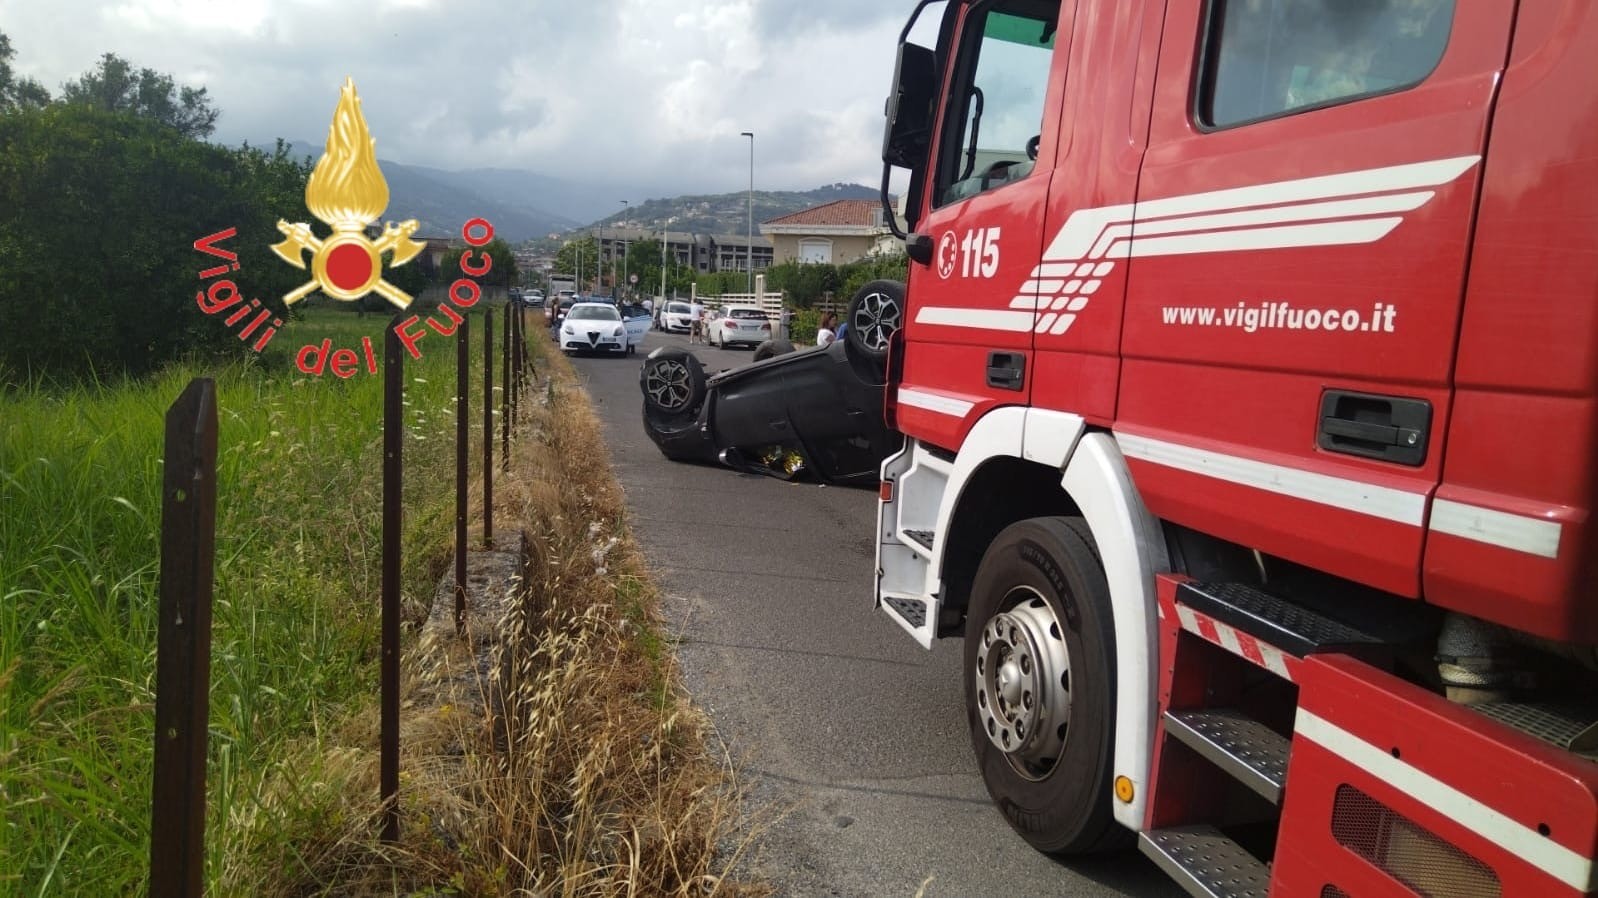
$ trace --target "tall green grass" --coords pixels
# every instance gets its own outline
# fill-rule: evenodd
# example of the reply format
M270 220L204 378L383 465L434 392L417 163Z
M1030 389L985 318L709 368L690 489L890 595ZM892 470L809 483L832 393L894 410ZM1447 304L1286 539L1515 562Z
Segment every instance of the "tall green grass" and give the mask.
M257 854L293 864L293 833L283 831L286 819L314 826L318 798L271 784L292 747L319 741L377 703L382 407L381 336L387 317L323 310L283 329L265 357L215 370L181 366L146 381L54 391L29 387L0 396L0 881L0 895L143 895L148 863L163 421L165 410L194 375L217 378L219 451L207 848L209 892L218 895ZM421 341L422 361L407 360L404 590L408 610L418 616L428 601L452 537L454 341L432 333ZM292 369L295 349L331 336L336 347L358 348L361 335L371 335L379 358L379 375L306 377ZM474 331L473 434L480 428L480 331Z

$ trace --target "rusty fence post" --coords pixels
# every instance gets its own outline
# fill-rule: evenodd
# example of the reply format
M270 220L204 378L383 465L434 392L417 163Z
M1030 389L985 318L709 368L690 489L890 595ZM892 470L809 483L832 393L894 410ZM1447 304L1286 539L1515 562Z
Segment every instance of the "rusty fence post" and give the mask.
M456 451L455 573L454 594L454 619L457 636L464 633L466 615L467 543L467 512L469 440L469 315L458 324L457 345Z
M521 420L523 410L522 405L525 399L525 381L523 377L523 371L525 344L525 316L522 304L518 301L514 308L514 315L517 323L514 350L514 361L515 371L514 376L517 386L515 396L516 401L517 419Z
M510 414L508 425L513 429L518 418L518 393L519 379L517 375L519 332L518 300L512 297L507 307L507 327L509 338L507 361L507 377L506 388L509 394L509 404Z
M522 325L519 331L519 373L523 380L523 388L521 392L525 394L526 390L531 384L527 375L530 369L530 356L528 352L525 319L526 308L522 307L518 313L518 317L522 319Z
M484 514L483 535L484 548L493 548L493 445L494 441L493 420L494 405L493 398L494 363L494 317L492 308L484 308L484 336L483 435L483 461L482 465Z
M400 317L396 314L385 334L384 357L385 370L383 443L384 449L382 521L381 599L381 665L380 794L383 815L382 840L392 843L398 842L400 834L398 801L399 755L400 594L403 454L403 350L397 333Z
M509 442L511 423L511 370L512 321L508 304L501 349L502 379L500 403L501 411L500 419L501 461L502 469L508 470L509 462Z
M201 898L203 886L211 630L215 534L217 419L215 383L210 379L193 379L166 414L159 584L159 605L149 890L151 895Z

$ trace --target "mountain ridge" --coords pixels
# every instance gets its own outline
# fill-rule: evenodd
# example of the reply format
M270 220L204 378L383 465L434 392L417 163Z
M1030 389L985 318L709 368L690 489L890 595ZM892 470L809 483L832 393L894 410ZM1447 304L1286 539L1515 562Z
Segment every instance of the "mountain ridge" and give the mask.
M556 177L529 170L497 167L451 170L378 159L389 188L390 200L384 220L417 219L422 236L454 236L465 221L480 216L492 222L497 234L512 244L557 242L567 236L605 226L733 235L744 234L748 226L748 191L654 197L625 206L596 198L655 192L604 182L587 182ZM878 190L859 184L835 183L808 190L754 190L754 222L757 234L759 222L839 199L876 198ZM293 157L319 159L323 147L308 141L288 141ZM599 215L605 208L615 208L608 215Z

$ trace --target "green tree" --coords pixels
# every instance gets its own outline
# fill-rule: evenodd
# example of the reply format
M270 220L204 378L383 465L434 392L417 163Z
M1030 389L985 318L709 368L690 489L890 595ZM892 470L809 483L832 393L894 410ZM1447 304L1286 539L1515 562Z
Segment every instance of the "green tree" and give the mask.
M844 266L842 273L842 278L836 295L840 302L848 302L858 290L871 281L881 279L895 280L904 283L908 278L908 257L903 254L888 254L869 258Z
M554 275L576 277L580 273L584 282L590 282L595 278L598 255L598 242L591 234L565 242L557 252L554 261ZM579 291L585 290L585 284L581 282L578 286Z
M186 138L207 138L213 131L220 112L212 106L205 88L178 87L171 76L146 68L135 71L131 63L111 53L105 53L96 68L63 86L62 101L69 103L86 105L109 112L125 112L152 119L175 129Z
M485 275L472 277L479 285L507 287L517 282L517 266L512 247L501 238L495 237L479 250L471 247L453 247L445 253L441 269L441 281L447 285L464 276L460 267L461 258L469 250L473 250L476 266L481 264L479 260L482 253L486 252L492 261L490 271Z
M837 294L843 284L843 277L838 267L831 264L789 261L771 267L767 273L768 289L783 292L788 302L799 308L808 308L820 301L829 293Z
M309 165L291 159L285 150L227 149L192 140L159 121L72 104L55 105L0 116L0 232L0 368L15 374L143 373L188 352L250 353L220 314L206 315L195 297L229 279L241 295L283 315L282 294L307 278L307 273L284 264L269 248L281 238L276 221L311 221L302 196ZM239 265L202 282L197 273L225 263L192 247L196 240L231 228L237 234L218 243L238 256Z
M42 107L50 102L49 92L38 82L30 78L17 78L11 64L16 54L9 39L4 33L0 31L0 114L20 109L35 108Z
M657 240L646 240L631 244L625 257L625 269L622 274L623 288L639 296L654 296L660 291L662 282L661 263L666 262L665 283L666 295L670 296L674 289L680 294L687 293L694 282L694 273L686 266L671 264L672 260L665 258L661 242ZM630 284L626 278L635 274L639 277L636 285Z
M747 275L740 271L726 271L724 272L705 272L696 274L694 281L697 285L698 294L702 296L715 296L731 293L747 293Z

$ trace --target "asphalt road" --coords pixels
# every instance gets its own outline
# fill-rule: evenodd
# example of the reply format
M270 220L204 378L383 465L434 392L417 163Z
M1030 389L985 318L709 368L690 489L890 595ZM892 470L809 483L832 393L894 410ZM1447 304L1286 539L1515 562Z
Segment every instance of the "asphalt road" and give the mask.
M755 815L775 818L756 848L756 869L788 896L916 896L1012 896L1176 896L1182 893L1136 851L1063 865L1031 850L992 807L975 768L964 722L958 641L945 641L926 651L871 604L875 492L782 481L666 461L642 429L638 372L645 353L662 344L686 345L687 337L652 332L636 357L575 359L605 428L614 466L627 495L633 526L664 592L688 686L714 722L751 790ZM694 347L709 372L750 363L750 351Z

